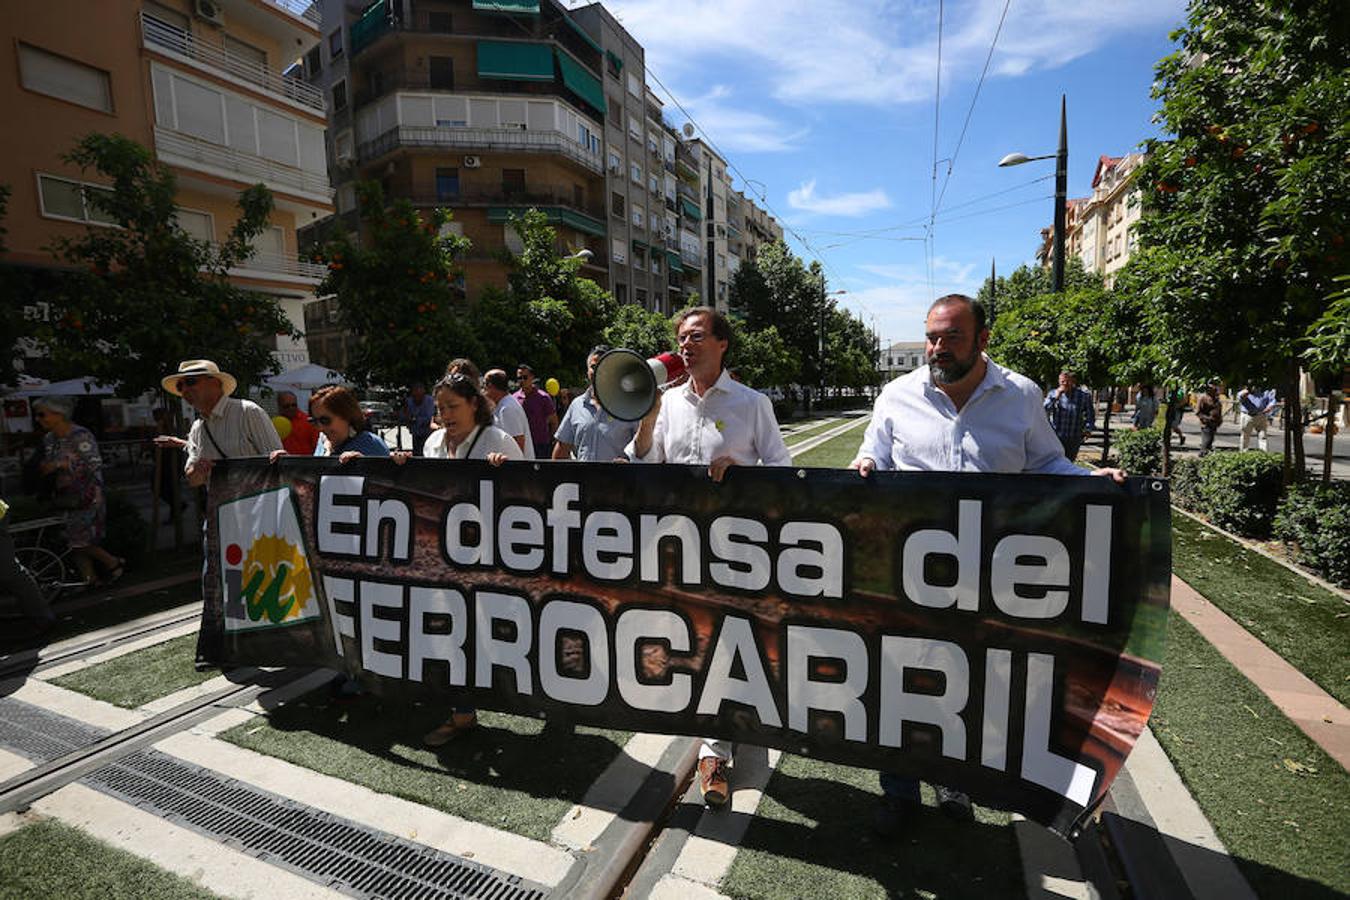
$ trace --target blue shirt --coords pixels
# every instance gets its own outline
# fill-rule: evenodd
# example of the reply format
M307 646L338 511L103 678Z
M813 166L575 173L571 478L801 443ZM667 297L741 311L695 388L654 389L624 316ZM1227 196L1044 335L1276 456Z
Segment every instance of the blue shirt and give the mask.
M415 436L430 435L432 420L436 413L435 401L430 394L425 394L420 402L415 401L411 395L405 399L405 412L409 418L411 433Z
M390 452L388 446L381 438L372 432L363 430L353 434L337 448L330 451L326 437L321 435L315 448L313 456L340 456L343 452L354 451L359 452L366 456L379 457L390 457Z
M635 435L640 422L627 422L614 418L594 401L589 389L570 404L554 437L560 442L572 445L576 459L583 461L609 462L625 455L625 448Z
M1242 412L1252 416L1269 413L1276 404L1275 390L1271 389L1265 392L1257 391L1245 391L1240 394L1240 404Z
M1092 430L1094 426L1094 405L1090 394L1085 388L1077 387L1066 393L1057 388L1046 398L1044 404L1052 430L1062 440L1080 441L1085 430Z

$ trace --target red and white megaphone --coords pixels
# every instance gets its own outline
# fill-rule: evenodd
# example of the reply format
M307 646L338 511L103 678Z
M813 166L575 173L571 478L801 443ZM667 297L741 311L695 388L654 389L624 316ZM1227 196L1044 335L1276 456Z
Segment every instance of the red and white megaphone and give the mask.
M628 349L614 349L605 353L597 362L594 377L594 393L601 406L615 418L626 421L639 421L651 410L662 387L684 374L686 367L684 359L678 354L666 353L644 360L640 354Z

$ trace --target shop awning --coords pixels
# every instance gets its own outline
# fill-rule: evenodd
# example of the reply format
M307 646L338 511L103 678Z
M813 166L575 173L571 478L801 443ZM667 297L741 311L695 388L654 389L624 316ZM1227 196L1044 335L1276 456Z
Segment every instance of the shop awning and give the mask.
M697 221L701 221L702 217L701 213L697 205L685 197L680 197L680 203L685 215Z
M481 11L530 14L539 14L540 10L539 0L473 0L472 9Z
M674 251L667 250L666 254L669 268L673 271L677 271L682 272L684 268L679 254Z
M543 82L555 81L552 49L551 45L520 42L479 41L477 45L478 77L501 79Z
M562 224L587 234L604 237L607 233L605 223L577 211L561 207L536 207L518 206L516 207L490 207L487 212L488 221L492 223L507 223L513 215L520 215L533 208L544 214L549 224Z
M599 79L591 73L571 56L559 49L555 51L559 67L564 85L602 115L607 113L606 95Z

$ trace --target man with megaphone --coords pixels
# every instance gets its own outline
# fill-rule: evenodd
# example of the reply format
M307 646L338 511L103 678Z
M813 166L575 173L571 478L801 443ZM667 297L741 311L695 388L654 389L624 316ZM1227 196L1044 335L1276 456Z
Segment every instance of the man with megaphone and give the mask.
M723 366L732 333L726 317L708 306L688 308L676 316L678 350L687 370L687 379L663 400L657 392L651 410L643 416L636 435L626 449L628 457L637 462L706 465L712 481L721 482L731 465L789 466L792 458L784 443L769 398L733 379ZM730 795L726 773L734 755L732 741L704 740L698 764L699 785L705 802L711 806L724 806Z

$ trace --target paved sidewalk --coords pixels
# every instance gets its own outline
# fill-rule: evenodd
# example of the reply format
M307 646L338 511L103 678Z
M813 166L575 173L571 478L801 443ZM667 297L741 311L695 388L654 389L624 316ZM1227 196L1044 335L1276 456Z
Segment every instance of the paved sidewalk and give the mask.
M1171 593L1173 607L1213 645L1220 653L1265 694L1282 712L1344 768L1350 771L1350 711L1183 581L1173 575Z

